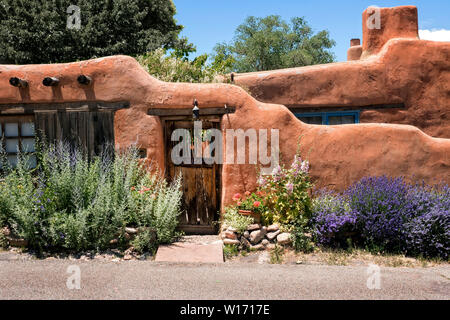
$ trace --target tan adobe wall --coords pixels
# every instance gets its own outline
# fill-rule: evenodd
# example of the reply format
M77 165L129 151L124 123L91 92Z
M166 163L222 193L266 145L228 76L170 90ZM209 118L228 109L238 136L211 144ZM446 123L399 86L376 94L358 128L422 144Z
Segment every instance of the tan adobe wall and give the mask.
M360 121L365 122L408 124L415 126L434 137L450 138L450 43L419 40L417 36L417 8L410 6L380 9L381 29L368 29L363 22L363 45L351 47L349 54L352 61L288 69L234 75L235 84L244 87L258 100L270 103L277 103L296 108L327 107L354 108L362 110ZM403 104L404 108L375 109L371 110L365 106ZM356 59L362 49L361 61ZM363 18L368 14L366 9Z
M280 150L282 159L288 163L292 161L298 140L301 135L303 155L311 161L311 173L317 187L329 187L340 190L364 176L385 174L393 176L403 175L431 183L440 179L450 184L450 139L432 138L413 126L378 124L367 124L336 126L315 126L302 123L284 106L259 102L236 85L210 84L164 83L150 76L133 58L124 55L66 64L12 66L14 65L0 65L0 104L68 102L83 101L129 101L132 107L117 111L115 117L115 138L117 147L125 147L135 143L148 150L148 158L164 168L163 134L159 117L146 115L149 108L192 108L193 98L198 100L200 108L226 105L236 107L236 112L222 119L222 129L233 128L280 129ZM358 103L369 99L382 101L386 97L391 96L399 100L404 93L401 89L407 84L398 85L402 78L385 79L392 87L376 87L376 80L387 75L384 65L377 60L305 68L300 74L290 70L292 76L313 82L304 92L305 98L318 104L330 98L315 93L326 90L333 98L356 99ZM222 205L230 201L233 193L254 189L256 181L255 165L224 164L222 170ZM422 53L446 54L433 41L416 46L417 40L395 40L380 57L387 60L397 55L397 51L418 50ZM352 89L339 92L334 83L344 83L342 72L353 75ZM9 78L15 76L27 79L29 87L21 90L8 84ZM61 85L55 88L42 86L42 79L47 76L60 77ZM81 73L92 77L94 83L88 88L77 83L76 78ZM399 76L408 70L400 66L395 72ZM375 88L366 98L362 93L367 92L369 87ZM319 75L326 75L333 84L324 81ZM405 79L410 86L419 85L410 79ZM448 81L439 83L448 91ZM418 63L416 67L427 68Z

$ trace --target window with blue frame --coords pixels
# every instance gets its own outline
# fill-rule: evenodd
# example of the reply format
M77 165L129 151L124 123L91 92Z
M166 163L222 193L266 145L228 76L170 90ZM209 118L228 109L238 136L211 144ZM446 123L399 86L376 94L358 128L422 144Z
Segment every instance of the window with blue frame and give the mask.
M336 112L302 113L294 113L297 118L306 123L310 124L327 125L331 125L350 124L359 123L359 111L344 111L340 112Z

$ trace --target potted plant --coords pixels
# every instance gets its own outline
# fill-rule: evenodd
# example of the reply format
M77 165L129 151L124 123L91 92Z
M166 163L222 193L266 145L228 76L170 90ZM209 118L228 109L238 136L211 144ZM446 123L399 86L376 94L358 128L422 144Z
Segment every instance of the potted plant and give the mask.
M236 193L233 197L233 199L236 203L236 208L238 209L238 213L245 216L250 216L254 219L255 223L261 223L261 213L263 210L263 202L260 193L251 193L248 191L246 191L243 197L240 193Z

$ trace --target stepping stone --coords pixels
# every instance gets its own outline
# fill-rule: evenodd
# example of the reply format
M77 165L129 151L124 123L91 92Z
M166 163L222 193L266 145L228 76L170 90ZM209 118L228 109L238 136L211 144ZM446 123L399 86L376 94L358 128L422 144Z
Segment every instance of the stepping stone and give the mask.
M155 259L156 262L162 262L207 263L224 263L223 250L223 244L221 240L209 243L176 242L169 245L163 245L159 246Z

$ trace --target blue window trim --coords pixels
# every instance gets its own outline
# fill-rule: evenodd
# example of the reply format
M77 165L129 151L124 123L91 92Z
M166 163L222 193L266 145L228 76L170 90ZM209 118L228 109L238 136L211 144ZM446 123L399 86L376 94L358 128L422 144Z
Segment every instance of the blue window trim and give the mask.
M355 118L355 123L360 123L360 113L359 109L354 111L349 111L329 112L323 112L313 113L315 112L307 113L294 113L294 114L297 118L306 117L315 117L320 116L322 119L322 125L328 125L329 123L328 117L333 116L354 116Z

